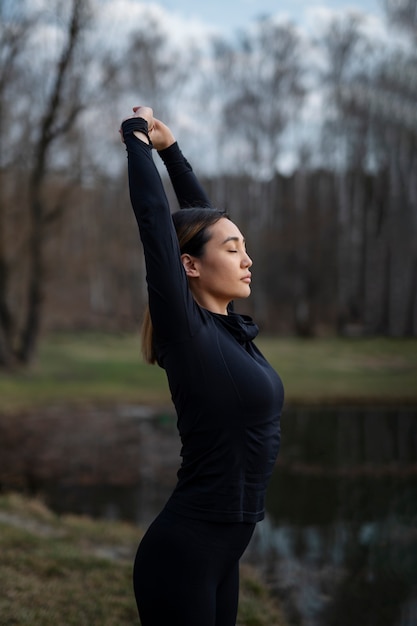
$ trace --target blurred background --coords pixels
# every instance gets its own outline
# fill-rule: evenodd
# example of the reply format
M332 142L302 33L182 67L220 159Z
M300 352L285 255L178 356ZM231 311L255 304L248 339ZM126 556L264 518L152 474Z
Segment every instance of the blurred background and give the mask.
M326 333L415 336L417 332L417 179L416 157L417 133L417 21L415 0L376 2L231 2L225 8L213 1L201 9L191 2L151 3L124 0L31 2L1 0L0 113L0 363L31 360L41 328L135 328L144 306L143 271L127 195L125 154L117 132L121 121L136 103L152 104L156 116L172 126L183 150L207 188L214 203L227 210L245 233L254 263L253 297L246 305L265 331L310 336Z
M236 306L254 317L262 332L261 347L283 376L288 394L283 420L283 449L269 490L267 519L260 524L246 560L262 572L262 579L283 608L283 626L415 626L417 616L417 0L229 0L225 2L106 0L0 0L0 495L15 491L42 498L57 514L71 513L147 525L174 486L179 448L163 372L142 366L137 332L147 300L143 261L128 194L125 151L117 130L134 105L147 104L171 128L214 204L225 210L243 231L253 263L252 297ZM64 622L50 610L28 620L0 603L1 624L114 624L96 616ZM279 626L275 618L263 618L241 615L239 625ZM160 168L173 211L177 207L173 191ZM18 601L30 613L34 600L22 595ZM12 519L0 502L0 521ZM117 625L135 623L135 618L118 617Z

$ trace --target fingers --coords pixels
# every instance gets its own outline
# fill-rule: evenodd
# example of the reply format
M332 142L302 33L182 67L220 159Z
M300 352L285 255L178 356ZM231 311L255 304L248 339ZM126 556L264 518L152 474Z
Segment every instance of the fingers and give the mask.
M152 133L155 129L156 123L163 124L154 119L153 114L153 108L139 105L141 106L136 106L132 107L134 115L126 118L123 121L127 119L135 118L139 117L146 120L148 124L148 133ZM123 134L120 128L119 133L120 133L122 142L124 142Z
M148 124L149 130L153 125L153 110L151 107L143 106L135 106L134 108L133 106L134 117L140 117L144 119L148 122Z
M159 131L161 130L161 126L162 124L157 118L153 117L152 120L152 125L149 129L149 125L148 127L148 131L150 132Z
M149 130L149 134L154 148L158 151L162 150L170 146L175 142L175 138L172 132L169 127L158 119L154 117L152 126Z
M135 114L142 110L143 111L150 112L153 116L153 111L151 107L143 106L144 105L140 105L138 106L134 106L132 109Z

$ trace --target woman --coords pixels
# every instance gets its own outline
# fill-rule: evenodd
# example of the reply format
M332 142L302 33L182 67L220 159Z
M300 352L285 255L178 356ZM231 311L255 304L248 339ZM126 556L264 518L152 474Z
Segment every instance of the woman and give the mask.
M245 249L245 240L237 226L222 212L212 208L169 128L156 119L149 107L134 107L134 116L123 122L121 132L127 151L130 195L145 254L150 313L143 335L144 354L149 362L156 362L165 369L178 418L178 428L182 444L182 462L176 487L163 510L151 525L138 548L134 569L134 589L142 626L234 626L237 612L239 581L239 560L249 542L257 522L264 518L265 491L279 450L283 389L281 381L253 343L258 330L250 318L230 312L229 307L232 300L249 296L252 262ZM152 145L163 159L182 210L171 216L166 196L152 157Z

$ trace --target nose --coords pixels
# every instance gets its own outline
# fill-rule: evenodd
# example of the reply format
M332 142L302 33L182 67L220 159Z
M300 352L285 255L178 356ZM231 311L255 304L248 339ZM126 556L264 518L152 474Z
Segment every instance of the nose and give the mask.
M246 252L242 260L242 262L243 267L245 267L249 268L252 266L253 262L252 260Z

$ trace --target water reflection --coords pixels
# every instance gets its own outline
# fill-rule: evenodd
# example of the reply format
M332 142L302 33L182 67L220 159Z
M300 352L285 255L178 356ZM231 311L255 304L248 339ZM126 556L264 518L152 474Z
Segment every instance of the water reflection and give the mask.
M266 578L282 601L292 626L415 626L417 622L417 408L394 409L322 409L286 410L283 420L283 442L279 461L268 491L266 519L258 526L246 558L263 569ZM113 519L125 519L145 526L163 506L174 484L179 455L179 446L173 416L157 416L130 407L118 413L100 412L72 415L57 413L23 416L21 420L0 420L0 486L43 494L48 504L58 512L72 512Z
M415 411L378 411L344 410L334 411L318 410L287 412L283 425L283 452L268 493L268 519L258 527L249 558L261 562L266 576L285 604L293 623L305 626L411 626L417 624L417 415Z

